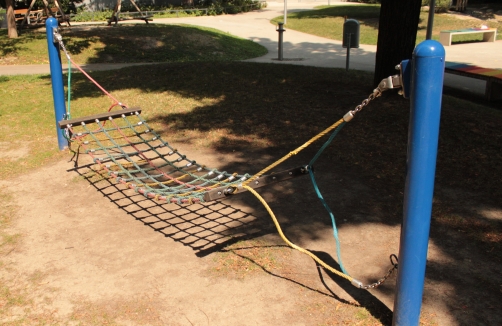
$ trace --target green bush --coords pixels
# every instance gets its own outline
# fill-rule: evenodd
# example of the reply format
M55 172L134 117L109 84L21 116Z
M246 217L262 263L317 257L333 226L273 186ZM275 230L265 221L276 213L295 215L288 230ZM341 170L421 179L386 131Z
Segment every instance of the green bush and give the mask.
M250 11L266 7L266 2L262 2L251 0L214 0L208 8L208 15L233 14Z
M380 4L381 2L381 0L342 0L342 2L354 2L363 3L376 4Z
M436 0L435 3L435 12L441 13L446 12L449 10L452 4L452 0ZM430 0L422 0L422 6L429 6L430 4Z
M266 7L266 2L262 2L251 0L215 0L210 4L202 2L201 6L197 6L192 9L207 9L207 15L236 14L242 12L246 12ZM154 18L176 17L197 16L201 16L206 14L206 10L184 10L184 8L176 8L172 6L140 6L141 11L155 11ZM77 9L77 14L70 19L76 22L101 21L106 21L111 17L113 12L112 10L97 11L87 11L84 5ZM121 13L129 12L132 13L136 12L135 8L122 7Z
M79 11L76 15L71 17L71 21L76 22L82 22L101 21L106 21L112 16L113 12L114 11L108 10L104 10L106 11Z

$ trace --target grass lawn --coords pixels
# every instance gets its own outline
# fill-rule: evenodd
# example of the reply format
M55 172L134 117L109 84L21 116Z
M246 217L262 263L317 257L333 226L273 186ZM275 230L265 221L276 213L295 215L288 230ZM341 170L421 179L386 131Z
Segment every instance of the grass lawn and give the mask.
M75 61L82 64L95 63L127 63L150 62L224 61L248 59L266 54L266 49L260 45L251 41L242 39L214 29L191 26L184 26L147 24L127 25L123 24L113 28L104 26L82 27L73 27L69 29L62 29L62 34L67 48ZM0 30L0 64L41 64L48 63L47 44L45 30L23 30L18 39L8 39L6 30Z
M327 38L338 40L342 40L343 36L343 32L344 16L360 21L360 44L377 45L378 25L380 5L348 5L346 6L319 6L314 10L297 12L288 14L287 28ZM438 40L440 31L450 29L460 29L465 28L478 27L482 24L498 29L497 38L501 40L502 22L483 21L468 19L458 19L454 15L444 14L436 14L434 19L433 30L433 39ZM428 16L428 12L421 12L420 17L419 27L417 35L417 44L426 39L425 38ZM464 35L456 36L455 40L459 42L474 41L482 40L482 35L477 35ZM272 20L274 24L283 21L283 17L279 16Z
M334 121L365 98L371 89L371 73L330 69L264 64L202 62L159 66L134 67L111 72L94 72L93 76L120 100L132 107L139 106L145 108L145 114L166 137L176 140L193 139L193 146L219 149L223 147L254 148L276 148L284 151L307 139ZM10 104L1 106L0 113L4 122L0 140L4 144L13 140L30 144L30 159L26 161L10 161L4 158L0 168L0 178L5 178L42 164L52 157L59 157L54 137L53 108L49 76L4 76L0 77L0 102ZM446 96L445 101L445 114L451 113L455 118L445 120L443 124L456 123L455 131L442 127L443 144L453 144L459 138L470 148L476 148L486 154L480 154L486 167L496 166L502 154L497 150L500 133L488 134L490 128L478 129L475 117L484 116L479 124L496 126L501 124L502 112L467 101ZM109 100L81 74L72 74L72 118L103 112L108 109ZM383 156L381 166L377 168L378 161L367 165L372 159L367 153L351 150L351 156L371 174L388 173L395 170ZM440 154L447 161L452 160L467 168L476 155L458 156L458 146L445 146ZM484 192L487 188L486 198L496 198L500 191L499 186L487 187L494 182L487 173L486 179L472 176L471 181L476 183L475 190ZM351 135L365 144L365 148L379 147L380 131L373 131L371 123L363 134ZM396 96L392 100L404 114L397 114L400 120L384 118L390 126L406 126L408 102ZM402 144L386 141L385 146L389 154L404 149L404 139ZM387 105L384 100L376 100L367 114L371 116ZM467 182L464 175L462 180L448 177L444 180L454 184ZM456 129L461 126L472 131L463 136ZM445 165L446 175L458 174ZM397 134L389 134L384 139L396 139ZM332 103L334 96L338 100L334 108ZM338 91L338 84L347 86ZM370 133L376 136L365 139ZM17 145L13 142L11 150ZM213 116L212 111L219 113ZM473 137L479 134L481 138Z

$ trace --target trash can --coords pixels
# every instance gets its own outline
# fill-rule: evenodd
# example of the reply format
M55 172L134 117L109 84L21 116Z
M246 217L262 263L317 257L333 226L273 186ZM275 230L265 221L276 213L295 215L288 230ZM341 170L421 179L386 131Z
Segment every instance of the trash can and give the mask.
M360 29L360 25L358 21L354 19L348 19L344 22L343 29L343 48L359 48Z

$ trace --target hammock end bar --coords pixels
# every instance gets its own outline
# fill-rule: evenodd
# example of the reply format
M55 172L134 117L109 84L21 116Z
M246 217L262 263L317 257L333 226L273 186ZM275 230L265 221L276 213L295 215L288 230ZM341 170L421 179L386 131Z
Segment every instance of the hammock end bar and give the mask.
M308 174L308 168L305 166L295 168L279 172L269 175L263 176L259 178L254 180L247 185L252 188L257 188L265 186L274 183L297 177L299 176ZM231 186L220 187L213 190L207 192L204 196L204 201L212 201L220 199L245 191L245 189L238 184Z

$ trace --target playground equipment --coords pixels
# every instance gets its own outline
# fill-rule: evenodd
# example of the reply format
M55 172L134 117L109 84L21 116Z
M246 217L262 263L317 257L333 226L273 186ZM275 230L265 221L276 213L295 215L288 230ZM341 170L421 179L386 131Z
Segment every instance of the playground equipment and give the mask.
M70 21L69 15L65 15L62 9L62 5L60 0L53 0L53 7L51 7L48 0L42 0L44 5L44 9L39 11L32 11L32 9L36 1L37 0L32 0L28 9L23 10L23 12L19 12L17 16L16 21L20 21L20 27L23 27L24 25L37 24L43 23L45 19L49 17L53 17L57 19L59 23L64 22L70 27Z
M246 190L254 194L268 210L281 236L288 245L310 256L326 269L346 279L358 288L371 289L383 283L398 266L396 256L391 256L392 267L386 275L373 284L365 285L348 275L345 271L341 272L327 265L312 253L292 243L285 237L275 216L265 201L253 188L253 184L258 185L264 180L274 181L276 174L263 177L266 173L319 139L331 132L330 137L311 161L309 165L285 172L283 178L309 173L314 181L311 166L344 125L352 120L356 114L386 90L396 88L406 97L410 97L411 107L408 147L407 171L403 224L401 234L398 275L394 309L393 325L418 325L424 284L431 213L438 139L445 52L440 42L428 40L418 45L414 52L412 61L404 61L398 66L401 74L385 78L379 85L364 101L353 110L348 111L342 118L302 145L253 176L230 174L207 168L183 156L152 132L140 115L140 109L128 109L102 88L82 70L85 75L115 101L111 108L118 106L123 109L94 116L67 120L63 88L61 63L59 53L59 46L74 65L57 30L57 20L51 18L46 22L58 141L60 149L66 148L67 139L78 142L86 151L111 177L150 198L188 204L210 200L205 194L215 191L220 198ZM87 123L96 123L95 128L88 128ZM73 129L76 124L80 125L82 132ZM126 145L119 144L117 139L124 139ZM86 148L93 143L97 148ZM340 256L337 251L340 266L342 267ZM165 159L173 155L175 159ZM130 118L138 119L131 123ZM60 131L65 127L66 133ZM98 157L97 152L104 155Z
M150 20L151 22L153 16L150 16L143 13L137 5L134 0L130 0L130 1L138 12L139 16L134 16L126 18L122 17L121 19L120 15L122 3L122 0L117 0L115 7L114 5L114 10L111 17L109 18L108 22L108 26L111 26L112 23L118 24L118 21L123 20L133 20L133 19L146 21L144 22L148 24Z

